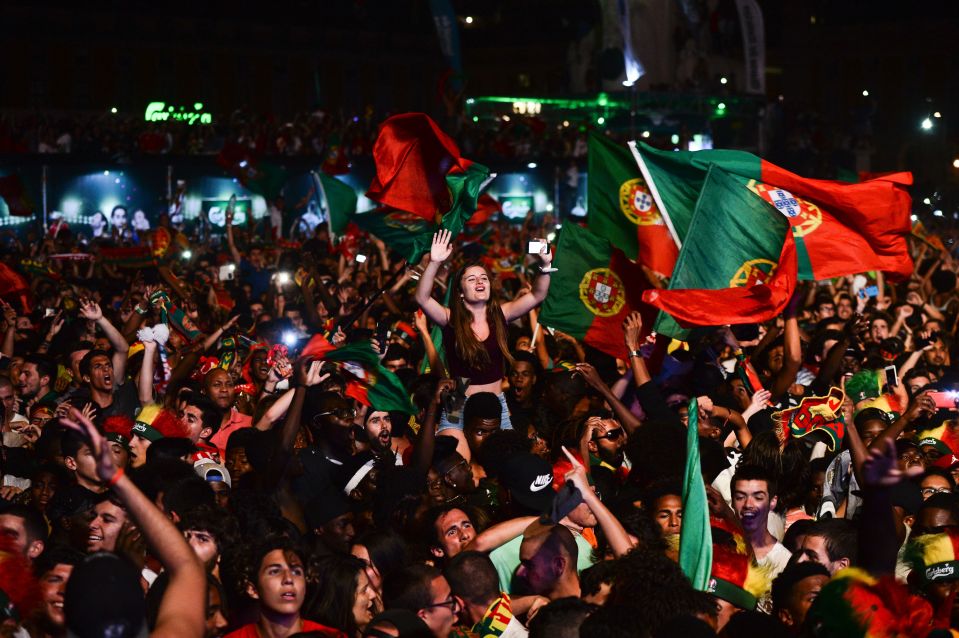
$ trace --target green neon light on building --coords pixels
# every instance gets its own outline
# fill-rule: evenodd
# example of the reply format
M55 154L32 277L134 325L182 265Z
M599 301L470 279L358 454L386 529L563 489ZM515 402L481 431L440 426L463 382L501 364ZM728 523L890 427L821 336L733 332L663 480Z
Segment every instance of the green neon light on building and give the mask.
M168 105L164 102L157 101L148 104L144 113L144 120L150 122L159 122L174 121L192 125L196 124L207 125L212 124L212 113L202 111L204 106L201 102L194 103L192 108L181 106Z

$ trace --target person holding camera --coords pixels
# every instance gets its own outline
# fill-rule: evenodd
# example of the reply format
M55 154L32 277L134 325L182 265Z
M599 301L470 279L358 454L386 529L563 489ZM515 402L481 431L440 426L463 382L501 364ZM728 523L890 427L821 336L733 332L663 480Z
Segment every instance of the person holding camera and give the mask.
M531 291L511 301L500 304L493 294L491 274L481 263L469 262L453 275L450 281L452 287L448 309L431 297L435 277L441 265L452 254L451 233L446 230L441 230L433 236L429 262L425 268L416 290L416 301L430 320L442 327L450 376L466 388L459 393L463 397L482 392L491 392L499 398L502 408L501 428L511 429L508 410L502 390L502 384L507 362L513 361L507 346L507 324L541 304L546 297L550 281L552 255L545 241L541 240L539 253L541 275L536 278ZM446 405L439 429L462 440L463 423Z

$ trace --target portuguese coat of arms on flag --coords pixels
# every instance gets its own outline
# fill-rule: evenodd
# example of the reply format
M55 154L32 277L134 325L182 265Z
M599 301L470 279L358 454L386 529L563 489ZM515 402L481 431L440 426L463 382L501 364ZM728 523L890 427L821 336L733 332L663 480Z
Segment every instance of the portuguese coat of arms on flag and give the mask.
M622 322L634 310L642 313L647 333L656 315L656 310L642 302L642 292L650 287L640 265L630 261L621 250L615 248L606 240L574 224L563 225L557 244L554 264L558 270L553 276L549 291L539 316L540 323L575 337L603 352L620 359L628 356L622 337Z
M602 136L593 134L589 140L588 171L589 229L623 251L626 256L662 275L669 276L672 272L678 252L653 197L634 160L625 146L621 146Z
M658 150L644 143L631 142L630 147L652 195L676 243L681 246L686 242L694 210L710 167L719 167L768 202L788 220L796 246L799 280L816 280L875 270L887 271L894 278L909 277L914 269L906 241L911 227L911 199L904 186L913 183L910 173L896 173L854 184L803 178L747 152L733 150L671 151Z

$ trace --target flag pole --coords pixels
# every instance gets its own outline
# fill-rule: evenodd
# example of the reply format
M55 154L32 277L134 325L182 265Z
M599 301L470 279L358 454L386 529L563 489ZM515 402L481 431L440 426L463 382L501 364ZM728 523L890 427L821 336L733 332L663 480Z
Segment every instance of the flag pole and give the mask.
M408 263L405 259L402 264L384 285L377 292L370 296L364 304L345 319L335 321L327 334L331 337L335 334L338 328L342 326L349 326L371 307L374 302L398 281Z
M655 201L671 235L678 248L682 249L682 243L673 225L667 209L664 204L657 187L641 155L638 150L636 142L632 140L628 142L630 150L641 171L652 196Z
M319 206L322 210L324 202L326 203L326 221L331 245L335 244L336 237L332 227L332 216L331 205L327 196L321 180L315 171L310 171L311 177L314 183L314 189L317 196Z
M48 169L47 165L42 165L42 196L43 230L42 236L46 235L48 228L48 216L47 183L47 173Z

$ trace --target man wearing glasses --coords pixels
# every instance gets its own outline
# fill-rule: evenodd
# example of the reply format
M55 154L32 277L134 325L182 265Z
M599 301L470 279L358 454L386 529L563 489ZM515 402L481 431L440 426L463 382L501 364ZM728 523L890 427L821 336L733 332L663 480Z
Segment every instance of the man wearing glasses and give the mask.
M581 461L587 458L590 466L590 477L600 494L604 496L616 494L628 475L628 470L624 465L624 450L627 438L625 429L609 410L601 409L591 411L583 416L576 429L579 440L579 449L570 451ZM553 473L558 487L564 482L561 478L572 469L572 465L566 457L562 457L553 465Z
M414 612L429 628L435 638L448 638L462 608L462 602L453 594L449 583L440 570L435 567L423 564L414 564L395 573L384 582L383 598L386 609L404 609Z
M320 495L329 487L335 485L345 485L349 477L341 476L346 472L344 465L353 454L353 432L352 428L356 415L355 409L348 400L333 392L323 392L318 395L313 406L307 405L303 412L310 445L299 452L299 458L304 473L294 481L294 492L306 502Z

